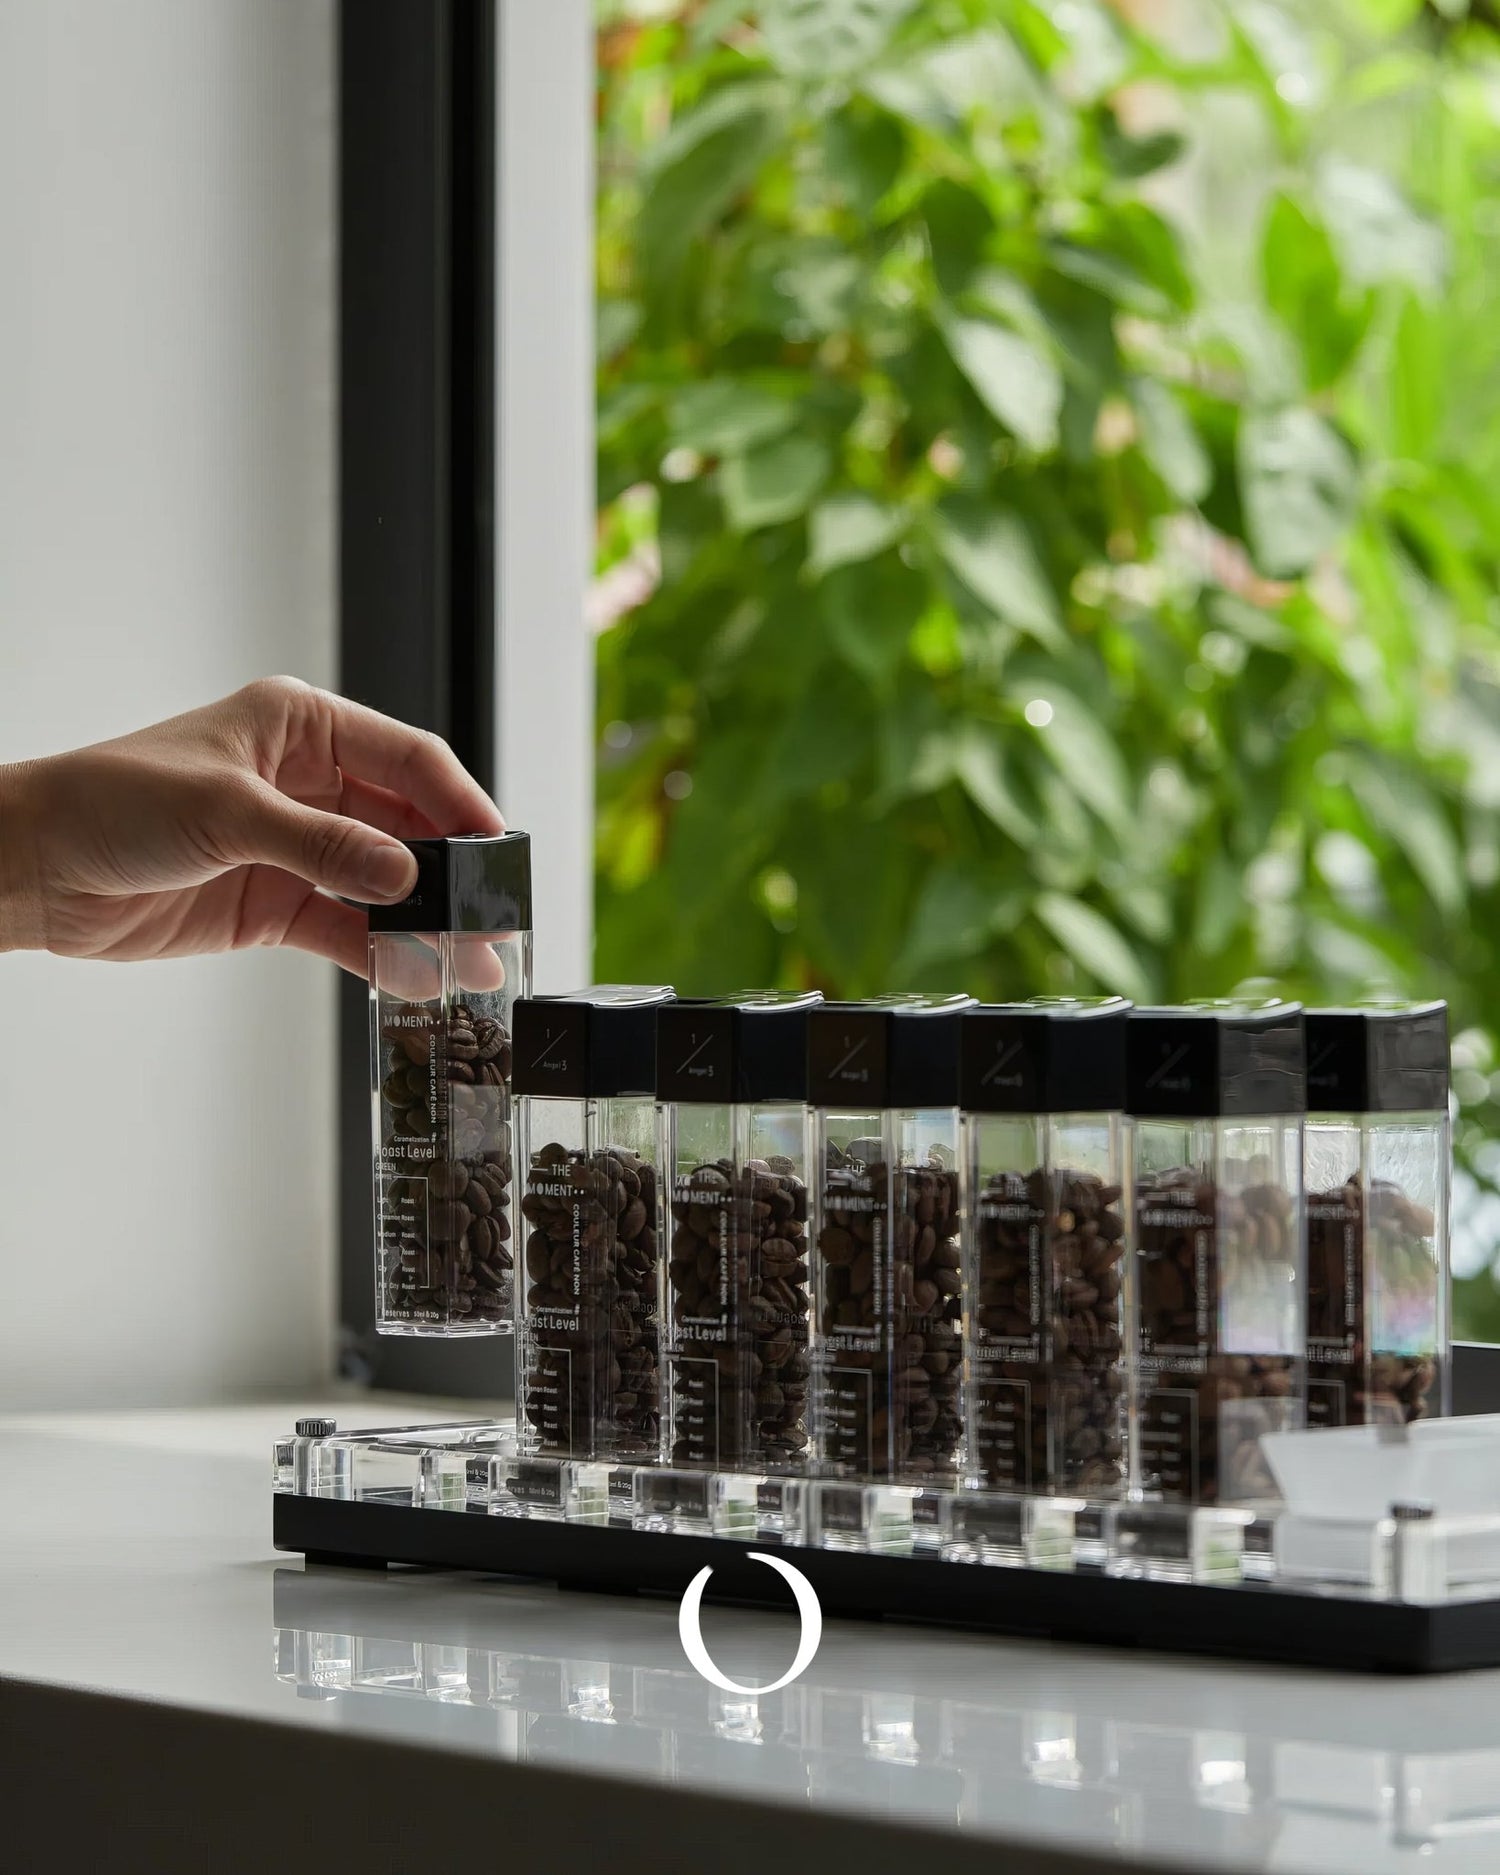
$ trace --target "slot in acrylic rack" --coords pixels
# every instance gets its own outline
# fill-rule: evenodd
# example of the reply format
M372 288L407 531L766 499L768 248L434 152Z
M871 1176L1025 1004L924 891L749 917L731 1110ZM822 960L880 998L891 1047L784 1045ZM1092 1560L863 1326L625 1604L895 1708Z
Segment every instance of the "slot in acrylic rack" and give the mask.
M595 1588L680 1594L706 1561L716 1568L709 1595L748 1603L777 1597L765 1570L741 1566L757 1548L793 1548L829 1614L880 1615L1087 1640L1413 1670L1500 1663L1500 1514L1440 1514L1413 1502L1354 1518L1324 1519L1275 1507L1258 1516L1250 1510L879 1484L706 1469L627 1466L531 1456L518 1449L513 1421L485 1421L340 1434L329 1420L306 1420L274 1449L275 1543L322 1562L415 1563L533 1575Z

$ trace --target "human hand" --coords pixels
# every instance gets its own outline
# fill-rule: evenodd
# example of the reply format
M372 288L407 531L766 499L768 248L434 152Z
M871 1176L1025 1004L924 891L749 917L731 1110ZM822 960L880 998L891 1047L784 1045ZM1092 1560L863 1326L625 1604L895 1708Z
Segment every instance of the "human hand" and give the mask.
M367 956L367 916L340 900L399 901L415 885L416 865L402 839L505 831L499 811L442 740L291 678L271 678L253 683L224 700L122 738L0 770L0 950L34 948L65 956L128 961L281 945L312 952L363 975Z

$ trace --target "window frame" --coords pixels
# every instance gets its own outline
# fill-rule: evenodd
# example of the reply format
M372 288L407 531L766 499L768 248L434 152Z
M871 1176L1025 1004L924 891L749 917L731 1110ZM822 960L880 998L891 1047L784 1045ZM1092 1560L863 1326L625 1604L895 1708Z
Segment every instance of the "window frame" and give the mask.
M339 308L338 356L340 680L344 693L443 737L533 839L540 989L570 989L590 979L593 672L584 620L593 520L592 200L593 46L590 0L343 0L338 10ZM492 1398L510 1392L510 1344L486 1338L435 1341L374 1335L367 997L363 984L345 979L338 1001L339 1374L381 1388Z

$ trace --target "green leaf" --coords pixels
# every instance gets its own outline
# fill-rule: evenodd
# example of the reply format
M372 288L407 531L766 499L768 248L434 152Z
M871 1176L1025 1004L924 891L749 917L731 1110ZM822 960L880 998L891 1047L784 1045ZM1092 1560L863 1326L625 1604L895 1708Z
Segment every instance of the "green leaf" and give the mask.
M1261 266L1266 302L1302 351L1306 386L1314 390L1332 383L1347 368L1368 330L1371 302L1367 294L1349 292L1334 248L1325 230L1293 198L1281 193L1272 202L1262 246Z
M861 258L831 239L800 237L758 239L746 259L742 278L733 285L737 316L747 327L758 324L801 340L816 334L847 331L856 315L865 274Z
M1117 256L1064 241L1049 242L1046 252L1048 263L1059 274L1101 294L1126 311L1157 319L1170 317L1174 310L1173 301L1135 269Z
M1322 89L1322 75L1305 22L1295 19L1289 11L1263 0L1239 0L1231 16L1237 36L1250 53L1270 87L1281 97L1288 78L1298 86L1297 95L1307 103L1319 99Z
M922 213L926 223L935 276L940 292L955 298L962 291L980 263L985 245L995 226L990 211L974 190L964 187L948 178L940 178L928 188L922 200Z
M1415 770L1408 766L1397 768L1372 753L1350 760L1351 787L1371 821L1401 851L1437 908L1451 918L1461 914L1467 897L1463 865L1458 843L1441 805Z
M868 698L861 687L848 684L836 666L824 662L804 688L799 701L787 707L779 728L770 735L761 799L766 809L778 810L786 804L805 800L826 786L852 778L870 758L871 724Z
M876 685L885 682L899 662L926 599L927 581L892 554L842 567L830 573L819 588L819 605L831 639L846 662Z
M941 320L943 333L953 357L987 408L1027 447L1040 455L1056 447L1063 392L1062 376L1053 358L1030 340L989 321L950 315Z
M658 533L664 586L669 593L687 579L702 555L722 536L724 521L722 506L705 478L683 483L666 483L661 487L658 520Z
M1408 293L1397 320L1386 391L1391 413L1391 439L1395 453L1411 462L1430 460L1446 414L1445 403L1453 380L1446 352L1446 335L1436 310Z
M902 537L909 522L904 512L857 492L841 492L826 499L812 511L809 521L809 551L805 569L816 580L836 567L875 558Z
M896 26L912 8L916 0L762 0L760 23L768 55L781 69L796 76L819 79L850 73L871 62L884 48Z
M1344 442L1327 423L1307 409L1295 407L1273 412L1248 412L1240 422L1237 449L1239 483L1251 549L1258 567L1271 577L1288 578L1303 574L1321 554L1335 544L1351 523L1357 491L1355 468Z
M741 454L727 457L720 469L720 485L729 522L736 531L745 533L794 518L806 511L831 469L830 451L816 439L793 434L773 440Z
M673 397L669 410L669 429L672 442L711 456L737 453L785 433L796 426L798 413L794 402L751 384L728 378L707 379L684 387Z
M1113 112L1105 114L1101 130L1101 151L1105 160L1116 175L1126 179L1136 179L1152 173L1178 160L1185 149L1185 140L1179 131L1163 130L1138 139L1122 133Z
M1134 809L1129 773L1118 746L1097 709L1047 674L1036 674L1011 683L1006 694L1022 709L1029 703L1045 703L1051 712L1049 721L1032 732L1046 756L1075 793L1106 825L1122 836L1130 830Z
M1167 221L1143 203L1130 200L1115 206L1092 242L1056 240L1048 244L1047 257L1058 271L1105 294L1125 309L1153 318L1169 317L1193 306L1194 294L1178 236Z
M1025 895L1016 886L986 877L971 859L940 862L930 870L914 895L911 922L894 972L899 979L909 981L925 969L950 960L975 957L998 935L1014 928L1024 907Z
M614 358L634 337L641 323L641 309L634 301L601 297L597 306L595 320L596 359L601 363Z
M637 234L647 279L658 271L671 275L693 243L749 185L781 135L784 100L779 86L747 81L718 91L679 121L655 151L647 192L639 216Z
M637 417L656 408L659 401L657 393L648 386L627 381L616 390L600 397L596 418L596 438L602 447L618 440Z
M1318 201L1350 279L1362 286L1402 279L1421 292L1434 293L1441 287L1447 270L1447 242L1441 230L1414 211L1386 175L1331 154L1320 163L1315 180Z
M1036 821L1019 802L1007 779L998 732L975 724L966 725L955 738L950 756L952 771L976 806L1008 837L1022 845L1029 844L1037 835Z
M852 208L866 216L873 213L897 179L905 152L905 130L890 113L856 102L828 118L825 130L825 172L828 178L848 198Z
M1171 390L1158 380L1137 377L1129 386L1139 425L1142 452L1164 484L1179 501L1192 505L1201 502L1208 493L1213 481L1212 463L1192 421Z
M1205 957L1216 957L1226 948L1245 914L1245 898L1240 874L1220 848L1214 848L1198 869L1191 940L1194 951Z
M1034 908L1037 916L1069 955L1102 988L1140 1002L1149 1002L1152 994L1147 975L1133 949L1103 914L1075 897L1049 891L1039 895Z
M943 561L970 592L999 617L1029 635L1053 652L1064 652L1068 642L1062 623L1055 591L1037 555L1024 523L1013 511L956 496L943 504L934 517L935 537Z
M1410 24L1423 10L1425 0L1358 0L1359 11L1371 27L1382 36L1397 34Z

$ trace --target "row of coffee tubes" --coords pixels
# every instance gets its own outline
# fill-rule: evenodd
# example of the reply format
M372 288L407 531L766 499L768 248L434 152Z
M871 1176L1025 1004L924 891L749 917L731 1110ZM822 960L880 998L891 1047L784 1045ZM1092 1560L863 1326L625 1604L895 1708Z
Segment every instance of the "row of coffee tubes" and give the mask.
M613 987L515 1005L516 1192L524 1225L517 1260L518 1422L523 1448L536 1454L890 1481L1109 1496L1131 1487L1187 1503L1241 1503L1268 1495L1259 1434L1296 1425L1413 1419L1446 1406L1447 1012L1441 1004L1312 1011L1277 1001L1134 1010L1117 998L981 1006L964 997L895 997L855 1005L767 993L706 1001Z

